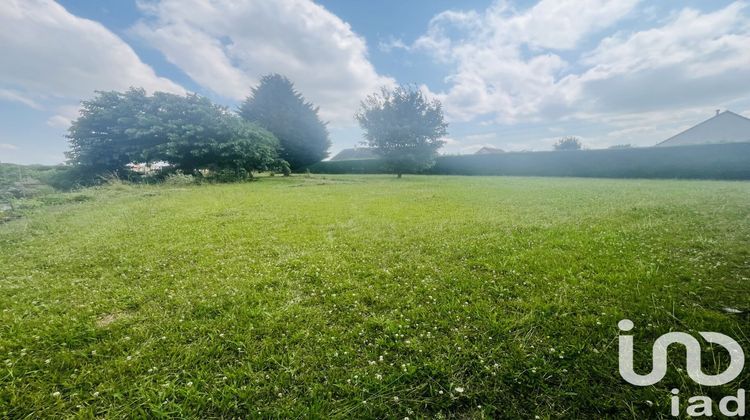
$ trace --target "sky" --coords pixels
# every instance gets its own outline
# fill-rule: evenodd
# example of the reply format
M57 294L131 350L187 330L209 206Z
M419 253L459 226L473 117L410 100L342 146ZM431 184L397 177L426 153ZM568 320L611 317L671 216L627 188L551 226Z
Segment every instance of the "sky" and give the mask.
M411 84L442 103L450 129L442 153L467 154L487 145L509 151L550 149L557 138L577 135L587 148L604 148L614 145L650 146L725 109L750 117L750 4L740 1L695 1L581 0L577 1L405 0L354 1L346 0L122 0L105 2L92 0L2 0L0 10L0 162L55 164L63 162L67 145L64 133L78 114L79 102L93 96L95 90L124 90L131 86L176 93L195 92L234 109L264 73L286 74L305 97L320 107L320 116L329 123L333 153L362 143L362 134L353 117L361 99L383 86Z

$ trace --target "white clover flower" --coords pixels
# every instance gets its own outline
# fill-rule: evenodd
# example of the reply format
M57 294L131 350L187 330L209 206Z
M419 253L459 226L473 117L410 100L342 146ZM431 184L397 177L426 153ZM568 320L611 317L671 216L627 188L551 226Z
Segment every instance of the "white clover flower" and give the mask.
M58 391L56 391L51 394L54 397L60 397L61 395L62 394Z

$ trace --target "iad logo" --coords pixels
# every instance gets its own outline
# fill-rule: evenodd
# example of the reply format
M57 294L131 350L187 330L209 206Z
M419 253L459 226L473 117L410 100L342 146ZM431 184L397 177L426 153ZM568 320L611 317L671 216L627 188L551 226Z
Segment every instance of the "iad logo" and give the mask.
M694 381L701 385L708 386L715 386L727 384L739 376L744 366L744 352L740 345L733 339L721 333L709 332L702 332L698 333L709 343L718 344L726 349L730 356L730 365L722 372L714 375L706 374L701 369L701 346L697 339L688 334L680 332L670 332L659 337L653 345L652 356L652 371L644 375L639 374L634 371L633 360L633 335L619 335L619 371L622 378L633 385L642 386L650 386L662 380L666 374L668 362L667 350L671 344L680 344L686 348L686 367L688 376ZM745 389L739 389L737 396L729 396L722 398L719 404L720 412L726 416L745 416ZM686 414L690 416L712 416L712 400L705 396L694 396L687 401L693 405L688 406ZM672 416L679 416L679 390L672 389ZM627 319L623 319L618 324L619 329L624 332L630 332L634 326L633 322ZM736 410L729 409L729 403L737 404Z
M708 375L703 373L701 367L701 347L697 339L688 334L680 332L670 332L659 337L653 345L653 358L652 371L645 375L640 375L634 372L633 365L633 335L619 335L619 370L622 377L629 383L639 386L648 386L657 383L665 376L667 368L667 348L673 344L682 344L686 349L686 361L687 373L692 380L704 386L715 386L727 384L736 378L742 372L744 365L744 354L742 349L735 340L723 334L712 332L702 332L698 333L708 342L721 345L728 351L731 359L729 367L722 373L715 375ZM618 326L621 331L627 332L632 330L634 326L632 321L625 319L619 322Z

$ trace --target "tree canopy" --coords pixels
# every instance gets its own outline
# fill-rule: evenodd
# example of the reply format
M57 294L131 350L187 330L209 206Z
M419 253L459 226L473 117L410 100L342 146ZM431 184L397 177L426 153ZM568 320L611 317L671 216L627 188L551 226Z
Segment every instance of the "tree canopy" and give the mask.
M279 140L281 146L280 153L281 158L288 162L292 169L300 169L320 161L328 156L328 150L331 144L327 127L327 123L322 122L318 115L318 108L306 100L294 87L293 83L284 76L277 74L270 74L262 77L259 85L253 88L250 94L240 107L240 115L248 121L256 123L274 134Z
M243 120L224 107L212 103L206 98L193 94L182 96L158 91L149 97L143 89L131 89L125 92L98 92L93 99L83 102L79 118L72 123L67 136L71 147L68 156L70 163L91 173L122 172L128 163L163 161L178 169L191 172L200 169L243 169L248 172L265 169L278 164L278 140L267 130Z
M70 162L77 166L88 168L92 172L100 173L120 171L128 163L142 160L141 156L143 137L134 135L134 131L141 131L133 125L147 118L149 99L143 89L131 89L126 92L98 92L94 98L82 103L79 117L72 124L68 131L67 137L71 148L66 154Z
M443 138L447 133L447 124L444 120L441 103L437 100L428 100L418 88L401 86L394 89L382 88L380 92L370 95L362 102L356 118L363 130L368 145L385 160L386 165L400 177L402 173L428 168L433 165L437 152L444 144Z
M577 137L569 136L570 137L565 137L558 140L554 145L554 149L559 151L576 150L582 150L582 145L581 141Z

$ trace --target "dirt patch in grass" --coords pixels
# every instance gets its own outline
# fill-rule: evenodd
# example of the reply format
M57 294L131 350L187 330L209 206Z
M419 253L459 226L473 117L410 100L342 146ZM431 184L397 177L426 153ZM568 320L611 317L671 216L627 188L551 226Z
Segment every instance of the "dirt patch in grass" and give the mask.
M121 319L128 318L129 314L122 312L117 312L113 313L105 314L96 319L95 325L99 328L105 328L117 321Z

